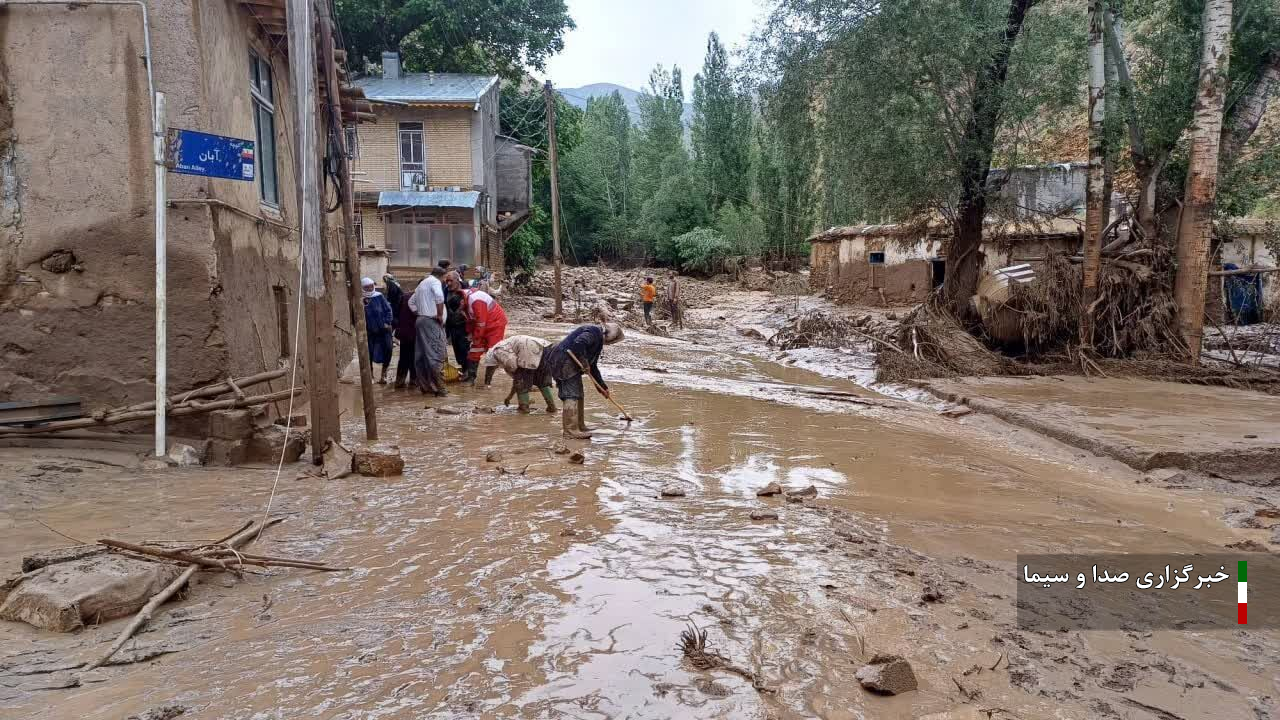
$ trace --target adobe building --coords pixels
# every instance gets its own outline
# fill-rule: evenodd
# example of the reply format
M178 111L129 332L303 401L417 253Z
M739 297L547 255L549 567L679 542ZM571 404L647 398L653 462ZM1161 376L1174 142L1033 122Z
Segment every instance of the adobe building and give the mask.
M0 8L0 334L0 400L33 400L52 395L80 397L86 409L153 400L155 287L153 153L145 36L140 9L134 5L59 4L38 6L11 3ZM276 368L292 356L298 307L299 256L294 95L289 68L291 54L285 30L285 0L147 0L154 87L167 96L167 126L256 141L251 180L216 179L168 173L168 383L171 392ZM334 300L340 365L354 357L341 266L330 262L328 281ZM328 257L340 260L340 212L326 219ZM358 110L343 89L344 116ZM288 377L272 383L270 391L287 389ZM330 188L324 207L337 206Z

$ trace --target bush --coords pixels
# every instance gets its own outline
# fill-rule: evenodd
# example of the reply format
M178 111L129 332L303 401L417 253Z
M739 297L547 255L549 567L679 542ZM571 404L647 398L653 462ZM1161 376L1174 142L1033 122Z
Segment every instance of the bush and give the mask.
M723 268L725 260L734 254L732 246L724 236L716 230L708 228L697 228L689 232L672 239L670 244L674 247L679 266L684 270L697 273L712 274Z

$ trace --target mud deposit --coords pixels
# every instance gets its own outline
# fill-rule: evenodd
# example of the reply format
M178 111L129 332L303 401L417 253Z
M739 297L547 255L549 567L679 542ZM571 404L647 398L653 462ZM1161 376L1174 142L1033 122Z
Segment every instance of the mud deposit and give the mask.
M588 392L589 421L602 429L592 441L569 444L586 456L581 466L557 453L559 418L501 407L506 381L438 400L383 389L382 440L399 443L408 465L404 477L317 482L286 467L273 506L288 518L257 545L266 554L304 555L357 569L330 575L275 568L238 582L209 575L125 648L124 659L153 658L96 670L72 688L73 667L112 640L124 620L61 637L6 622L0 629L0 717L112 719L178 703L196 718L913 718L949 711L952 718L1267 718L1277 714L1279 636L1263 631L1036 633L1018 631L1014 621L1015 552L1199 551L1248 537L1222 522L1234 499L1205 490L1171 489L1141 482L1142 474L982 416L944 418L934 406L883 395L841 378L779 363L728 324L704 313L698 320L715 330L689 330L679 340L632 336L605 352L605 375L637 421L625 425L595 393ZM35 520L80 538L205 539L224 534L263 510L275 472L267 469L142 471L84 462L80 472L29 472L47 460L4 450L0 457L0 571L16 571L22 552L67 544ZM890 698L867 693L853 674L875 654L900 654L912 664L920 689ZM692 624L708 632L708 648L759 681L717 668L701 670L680 655L679 635ZM769 482L818 491L815 499L756 496ZM766 309L768 295L742 296L736 317ZM519 331L553 337L565 327L526 322ZM683 497L660 497L670 484L684 489Z

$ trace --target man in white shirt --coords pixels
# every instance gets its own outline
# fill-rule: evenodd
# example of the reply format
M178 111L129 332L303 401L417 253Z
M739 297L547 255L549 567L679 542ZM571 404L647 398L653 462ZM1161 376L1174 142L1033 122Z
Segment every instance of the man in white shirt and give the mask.
M409 307L417 316L415 323L416 342L415 349L415 375L422 393L433 393L439 398L447 395L443 380L442 371L447 351L447 338L444 327L446 312L443 287L440 279L444 274L444 270L438 266L432 269L431 275L418 284L409 301Z

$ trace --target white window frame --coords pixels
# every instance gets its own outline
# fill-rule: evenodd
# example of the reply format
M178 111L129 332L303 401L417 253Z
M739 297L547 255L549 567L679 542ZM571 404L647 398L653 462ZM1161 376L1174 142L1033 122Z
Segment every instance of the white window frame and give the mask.
M365 246L363 222L363 214L358 210L352 215L353 231L359 249Z
M423 179L422 185L427 185L426 162L426 154L424 128L424 122L401 122L398 124L397 141L398 165L401 190L411 190L413 184L404 182L409 173L421 174ZM420 160L404 159L405 138L409 139L411 150L416 137L416 143L421 155Z
M273 79L274 71L269 62L255 51L250 50L249 55L251 65L250 80L251 104L255 129L255 170L258 174L257 183L261 204L273 209L278 209L280 205L278 162ZM271 118L271 138L270 157L268 158L262 139L261 116L263 112ZM264 163L269 161L271 166L271 174L263 171ZM267 188L268 176L270 180L272 197L268 197ZM260 73L265 67L267 75L264 83Z

